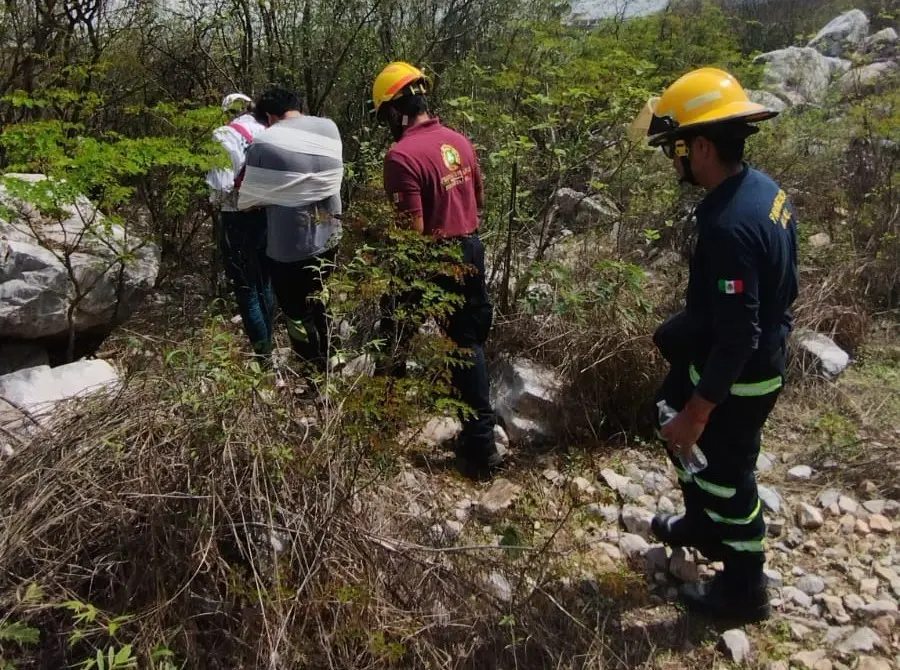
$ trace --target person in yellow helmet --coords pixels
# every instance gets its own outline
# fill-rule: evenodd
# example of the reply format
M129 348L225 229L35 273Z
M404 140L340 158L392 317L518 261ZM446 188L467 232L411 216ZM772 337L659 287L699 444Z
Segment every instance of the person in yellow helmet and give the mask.
M685 502L685 514L655 516L650 529L664 544L697 548L712 560L724 562L724 569L708 582L681 585L680 598L689 609L744 622L763 620L770 612L764 573L765 521L754 474L763 427L782 389L787 338L792 326L791 306L798 293L796 220L785 192L771 179L744 162L745 140L759 130L755 123L773 118L777 113L750 101L738 81L729 72L707 67L682 76L650 104L643 118L650 144L661 148L681 181L699 186L707 193L695 211L697 235L684 309L665 321L654 334L654 341L671 368L657 395L659 427L677 471Z
M469 272L460 273L461 279L445 276L432 279L446 291L461 295L465 302L448 316L445 328L448 336L460 347L471 351L470 365L452 367L452 381L460 399L474 411L475 416L463 415L463 429L456 448L466 472L477 476L490 475L501 463L502 457L495 440L495 417L490 401L490 386L483 347L492 323L492 308L485 282L484 249L478 235L479 213L483 205L483 183L474 148L466 137L444 126L429 114L426 97L429 87L428 81L420 70L407 63L395 62L386 66L373 82L371 110L390 130L396 142L387 153L384 165L384 187L398 210L407 216L411 228L438 241L458 247ZM393 339L395 328L392 305L388 301L383 306L382 328L388 340ZM392 375L401 376L405 373L404 346L400 345L401 360L390 365ZM409 295L404 300L417 300L421 296Z

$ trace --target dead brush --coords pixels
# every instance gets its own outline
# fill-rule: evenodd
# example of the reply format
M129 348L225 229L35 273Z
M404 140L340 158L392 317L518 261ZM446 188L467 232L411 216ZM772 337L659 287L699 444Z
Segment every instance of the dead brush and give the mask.
M825 269L811 268L801 268L800 293L794 305L794 332L788 348L788 376L793 379L812 380L819 374L813 369L814 361L797 346L794 337L802 328L830 336L838 345L854 356L866 340L872 328L871 313L862 298L859 289L859 265L854 263L841 263Z
M566 382L562 414L555 420L568 438L595 444L610 435L643 428L650 413L644 411L653 394L660 368L651 335L656 321L646 297L643 272L639 267L620 261L598 259L595 264L586 263L574 274L559 274L553 268L538 279L548 287L544 303L528 310L520 309L525 300L520 300L518 312L498 319L492 338L491 348L510 351L550 364L560 370Z
M806 403L830 408L814 425L813 437L818 443L818 448L811 458L811 463L824 474L828 481L845 488L858 490L869 499L880 497L895 499L900 493L900 459L895 443L896 435L892 427L886 428L879 415L888 402L896 403L897 392L891 388L875 387L867 391L859 388L849 390L843 378L837 382L817 380L815 401L806 394L795 394L792 399L796 406ZM878 494L865 491L863 485L867 482L875 484Z
M220 326L195 337L191 345L169 352L166 366L132 378L117 395L71 406L17 455L0 463L0 543L2 630L26 626L35 639L0 643L0 658L23 668L71 668L110 651L134 660L106 667L246 669L402 667L406 668L581 667L583 654L631 668L629 659L647 659L654 648L636 643L624 650L601 634L619 630L623 604L562 584L559 553L552 547L434 546L423 524L405 524L392 483L398 457L387 438L399 428L388 419L364 424L359 402L384 390L337 380L316 408L273 390L262 375L249 370ZM502 571L511 587L508 596L498 596L488 577Z

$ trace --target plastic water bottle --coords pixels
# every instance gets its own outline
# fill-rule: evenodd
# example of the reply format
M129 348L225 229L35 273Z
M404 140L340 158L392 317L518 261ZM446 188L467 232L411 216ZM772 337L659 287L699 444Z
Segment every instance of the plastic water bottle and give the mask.
M678 458L684 470L692 475L700 472L708 466L708 462L706 456L695 443L691 448L691 452L690 459L686 462L679 453ZM657 403L659 423L662 428L678 414L664 399Z

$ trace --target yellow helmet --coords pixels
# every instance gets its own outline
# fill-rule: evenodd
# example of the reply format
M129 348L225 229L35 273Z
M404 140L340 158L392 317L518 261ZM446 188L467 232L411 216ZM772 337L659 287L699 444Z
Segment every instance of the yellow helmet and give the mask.
M750 101L745 91L732 75L720 69L706 67L687 73L667 88L660 98L651 99L648 106L635 123L648 123L646 132L651 146L658 146L684 134L685 130L731 121L756 122L774 118L778 112Z
M375 79L372 88L372 98L370 102L370 109L373 113L377 113L382 104L406 95L427 93L430 87L430 82L424 73L419 69L405 62L396 61L387 65Z

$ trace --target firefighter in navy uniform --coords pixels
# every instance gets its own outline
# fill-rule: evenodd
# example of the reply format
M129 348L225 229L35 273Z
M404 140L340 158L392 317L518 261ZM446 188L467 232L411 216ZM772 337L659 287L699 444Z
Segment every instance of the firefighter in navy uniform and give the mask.
M679 413L661 429L680 480L686 510L683 515L657 515L651 524L654 535L668 545L694 547L725 568L709 581L681 586L680 599L689 610L751 622L768 618L770 611L763 568L765 525L755 477L762 428L782 389L787 339L792 326L791 306L798 293L796 222L784 191L771 179L743 161L745 139L759 130L754 124L774 117L776 112L751 102L736 79L725 71L706 67L686 74L649 103L649 144L661 147L682 181L701 187L708 193L696 210L697 240L691 262L685 309L661 324L653 339L671 367L656 400L664 399ZM709 466L693 475L683 468L695 443L705 454Z

